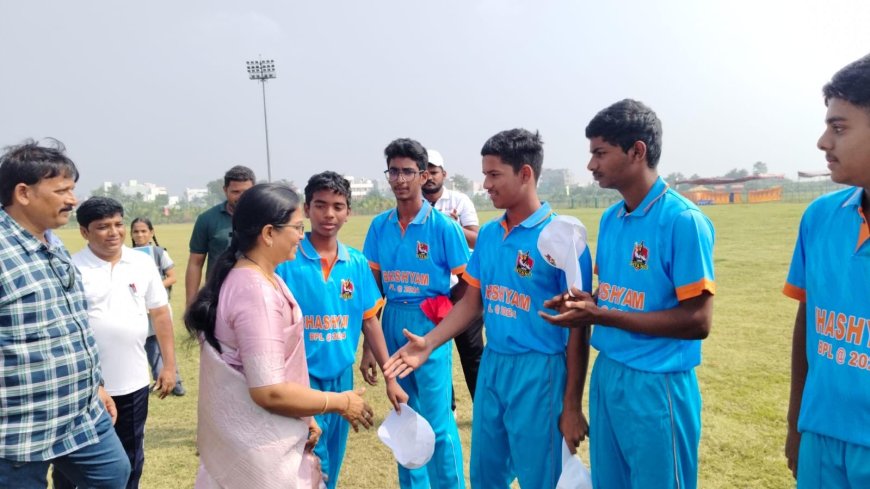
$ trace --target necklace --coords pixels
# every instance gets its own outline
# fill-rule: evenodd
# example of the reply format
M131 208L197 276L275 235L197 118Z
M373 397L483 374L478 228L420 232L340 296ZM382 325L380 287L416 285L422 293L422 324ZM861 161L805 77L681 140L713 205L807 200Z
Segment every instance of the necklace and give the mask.
M255 261L244 254L242 254L242 258L254 264L263 276L267 278L272 285L277 288L277 284L273 276L271 276L265 272L265 270Z

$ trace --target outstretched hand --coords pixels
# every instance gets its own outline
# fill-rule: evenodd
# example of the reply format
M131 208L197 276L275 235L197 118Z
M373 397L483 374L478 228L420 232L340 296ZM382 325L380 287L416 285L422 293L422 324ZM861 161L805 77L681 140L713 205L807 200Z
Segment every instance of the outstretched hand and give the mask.
M347 405L338 413L350 423L355 432L358 432L360 426L366 429L370 428L373 424L373 411L369 404L362 397L365 391L365 387L361 387L353 391L345 391L341 393L346 399Z
M559 314L552 315L542 311L538 311L538 315L553 325L571 328L581 327L590 324L594 321L594 315L597 309L595 298L587 292L571 287L570 291L556 296L544 302L543 306L548 309L555 309Z
M405 378L416 369L420 367L429 357L431 350L425 337L418 336L410 332L406 329L403 329L403 334L409 341L393 354L383 366L383 370L385 377L389 379L400 378Z

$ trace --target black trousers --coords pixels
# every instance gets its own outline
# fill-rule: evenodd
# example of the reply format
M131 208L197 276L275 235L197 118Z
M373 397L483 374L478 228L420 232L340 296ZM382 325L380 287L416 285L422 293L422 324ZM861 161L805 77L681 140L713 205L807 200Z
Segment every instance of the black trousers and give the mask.
M116 432L126 452L131 464L131 475L126 489L138 489L144 463L144 432L147 415L150 388L148 386L127 395L113 397L118 410L118 416L115 426Z
M464 332L454 338L460 358L467 387L473 400L475 395L476 385L479 367L484 347L483 332L483 319L482 316L474 320ZM453 404L455 409L455 395Z

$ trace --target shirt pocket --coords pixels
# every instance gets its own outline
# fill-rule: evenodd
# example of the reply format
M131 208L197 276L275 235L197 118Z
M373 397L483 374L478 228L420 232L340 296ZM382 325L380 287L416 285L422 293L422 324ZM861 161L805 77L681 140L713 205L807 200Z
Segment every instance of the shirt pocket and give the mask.
M148 314L148 312L144 288L144 286L140 286L137 284L133 283L128 286L133 301L134 307L133 314L139 316Z

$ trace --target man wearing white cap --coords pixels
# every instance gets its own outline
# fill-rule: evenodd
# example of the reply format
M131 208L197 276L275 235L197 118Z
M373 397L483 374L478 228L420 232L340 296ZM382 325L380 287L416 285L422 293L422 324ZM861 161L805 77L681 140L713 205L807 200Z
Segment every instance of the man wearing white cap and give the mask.
M436 150L427 148L429 178L422 188L424 198L436 209L455 220L460 224L469 246L473 252L479 229L479 222L476 210L470 198L462 192L445 188L443 183L447 177L443 156ZM484 346L483 337L483 320L482 316L477 319L462 333L454 338L461 362L467 386L473 401L475 392L478 371ZM461 298L464 287L457 288L458 278L451 276L451 300L455 302Z
M461 226L470 247L474 247L479 229L479 220L473 203L469 197L461 192L444 188L444 182L448 175L445 169L443 156L436 150L427 148L429 178L423 186L423 194L433 207L457 221Z

